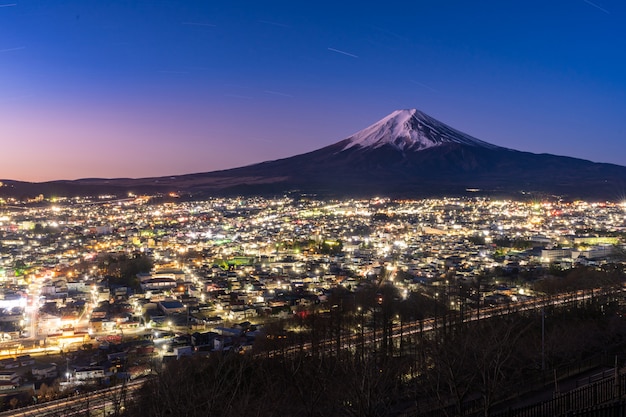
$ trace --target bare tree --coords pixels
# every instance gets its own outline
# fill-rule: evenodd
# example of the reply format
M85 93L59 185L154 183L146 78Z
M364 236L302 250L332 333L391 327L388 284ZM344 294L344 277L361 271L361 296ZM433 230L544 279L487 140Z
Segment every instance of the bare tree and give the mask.
M407 364L397 358L385 357L380 360L371 355L366 356L362 361L358 355L350 355L342 358L338 365L342 368L343 389L335 400L338 407L338 415L343 415L351 417L377 417L389 415L401 392L401 376Z

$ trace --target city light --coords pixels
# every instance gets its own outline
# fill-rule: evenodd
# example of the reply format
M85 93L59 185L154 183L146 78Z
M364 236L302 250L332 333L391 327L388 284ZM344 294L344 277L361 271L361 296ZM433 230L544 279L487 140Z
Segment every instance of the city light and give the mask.
M276 201L258 198L234 203L227 199L149 205L133 203L73 207L74 201L59 201L52 207L34 207L25 212L2 213L1 242L8 250L0 259L0 279L5 288L0 308L18 330L2 332L3 344L19 340L25 352L54 352L101 347L142 339L158 346L156 352L162 357L170 350L181 351L172 340L184 334L225 331L244 322L256 324L298 318L300 322L286 326L304 338L313 313L355 315L349 329L355 337L365 337L374 321L395 304L426 298L443 310L465 313L474 294L462 299L459 284L467 283L491 271L500 271L491 288L480 293L480 303L523 303L537 296L531 286L508 281L505 275L516 273L536 274L557 263L561 267L573 267L582 262L598 268L611 262L624 246L619 236L624 220L624 204L543 204L460 199L401 201L384 210L394 220L372 223L372 215L385 203L354 200L329 204L321 201L294 202L286 198ZM34 224L51 225L54 221L65 230L54 238L34 245ZM145 261L146 270L122 278L121 270ZM390 293L375 289L369 301L361 299L362 288L393 287ZM576 234L582 227L610 231L604 235ZM332 297L335 289L342 288L343 304ZM250 348L251 339L242 338L241 351ZM394 311L392 322L405 324Z

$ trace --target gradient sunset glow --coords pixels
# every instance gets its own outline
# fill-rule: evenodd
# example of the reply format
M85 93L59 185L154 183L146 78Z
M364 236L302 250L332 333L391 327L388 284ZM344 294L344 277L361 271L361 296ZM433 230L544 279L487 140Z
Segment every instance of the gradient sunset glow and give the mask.
M550 153L626 165L626 5L619 1L517 2L327 2L190 2L170 1L141 2L113 1L104 2L27 0L0 4L0 178L33 181L95 177L143 177L212 171L290 156L320 148L345 138L397 109L417 108L462 131L495 145L539 153Z

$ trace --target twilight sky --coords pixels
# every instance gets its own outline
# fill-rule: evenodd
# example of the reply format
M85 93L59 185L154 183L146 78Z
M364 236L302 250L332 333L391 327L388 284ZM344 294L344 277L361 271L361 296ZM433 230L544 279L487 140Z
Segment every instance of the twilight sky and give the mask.
M552 153L626 165L626 3L621 0L555 0L328 1L299 2L158 0L0 0L0 178L35 181L97 177L144 177L212 171L295 155L338 142L397 109L417 108L451 126L492 144L539 153Z

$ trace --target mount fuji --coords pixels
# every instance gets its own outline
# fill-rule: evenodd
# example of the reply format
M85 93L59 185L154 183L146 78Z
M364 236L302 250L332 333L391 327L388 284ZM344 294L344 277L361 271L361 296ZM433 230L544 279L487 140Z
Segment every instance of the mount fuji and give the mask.
M130 191L145 193L182 192L201 196L218 195L276 195L291 191L335 197L354 196L384 196L410 198L441 196L462 196L474 191L484 195L515 197L541 197L554 195L569 198L613 200L623 199L626 194L626 167L549 154L537 154L496 146L461 132L415 109L395 111L372 125L332 145L307 153L287 158L232 169L171 177L128 179L88 179L39 183L3 181L5 186L0 188L0 195L91 195L99 193L124 194Z
M343 150L354 147L367 148L378 148L388 145L394 147L400 151L418 151L448 143L454 143L463 145L483 147L493 149L498 147L470 136L454 129L415 109L408 110L397 110L369 127L358 132L347 139L348 143Z

